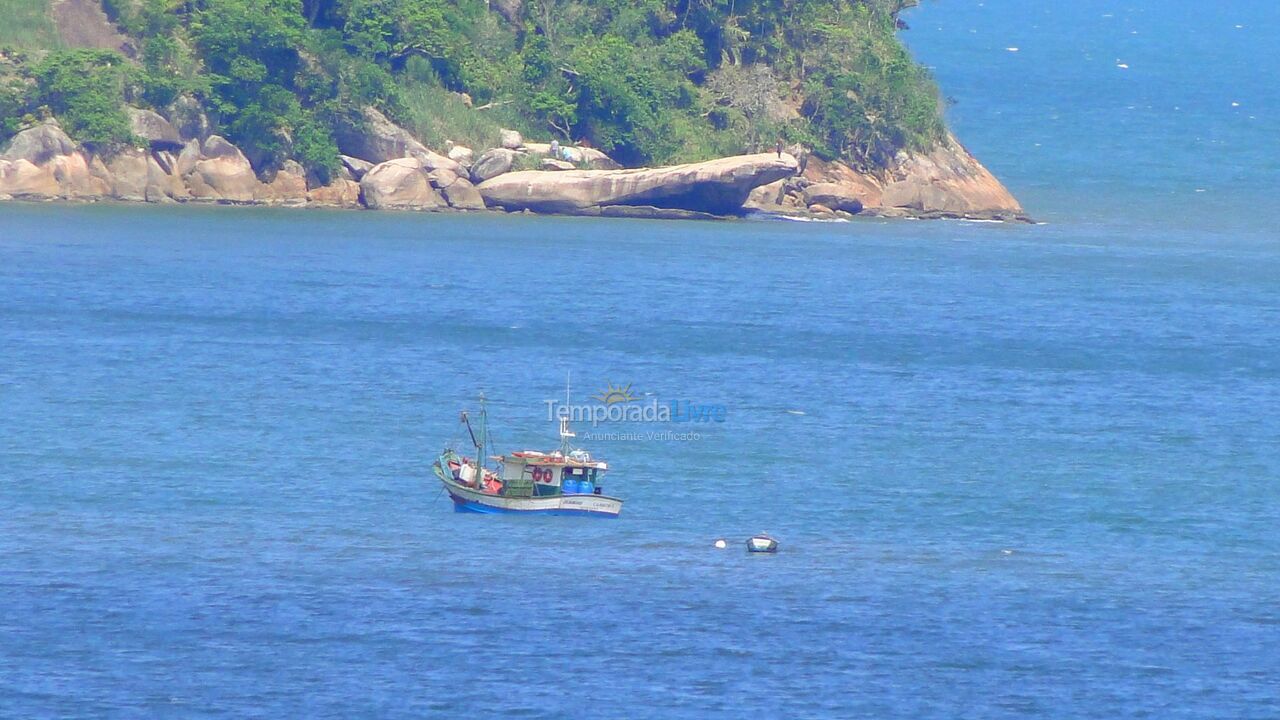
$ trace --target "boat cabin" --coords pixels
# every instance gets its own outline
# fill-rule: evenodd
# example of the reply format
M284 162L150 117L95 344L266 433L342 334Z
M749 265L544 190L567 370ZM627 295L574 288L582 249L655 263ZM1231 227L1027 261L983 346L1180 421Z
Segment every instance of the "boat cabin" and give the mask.
M507 455L495 456L491 458L501 464L501 479L506 488L506 494L513 495L526 488L531 497L566 494L602 494L601 482L607 469L607 463L593 459L586 451L574 450L566 455L560 452L548 453L533 451L520 451Z

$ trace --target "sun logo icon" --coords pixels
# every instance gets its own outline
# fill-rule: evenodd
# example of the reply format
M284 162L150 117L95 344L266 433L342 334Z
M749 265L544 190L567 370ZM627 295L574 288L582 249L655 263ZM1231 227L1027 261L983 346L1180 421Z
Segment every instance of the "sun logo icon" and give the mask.
M615 386L611 383L607 383L606 388L593 398L607 405L618 403L632 402L638 398L631 394L631 384Z

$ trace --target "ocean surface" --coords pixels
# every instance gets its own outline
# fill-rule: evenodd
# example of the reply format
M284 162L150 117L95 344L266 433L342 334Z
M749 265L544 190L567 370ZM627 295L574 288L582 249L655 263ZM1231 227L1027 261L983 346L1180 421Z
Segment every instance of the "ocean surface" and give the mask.
M939 76L957 133L1046 224L1027 226L951 222L725 223L243 209L0 204L0 717L785 718L1278 718L1280 710L1280 239L1277 229L1277 99L1273 39L1280 12L1266 3L1082 2L1048 10L1039 3L942 1L911 11L906 39ZM582 443L613 464L605 489L627 499L618 521L455 514L427 468L443 444L463 442L457 414L485 392L499 450L554 447L546 401L565 395L580 404L610 386L628 386L639 402L723 407L724 421L578 424ZM778 556L747 556L742 541L761 530L781 539Z

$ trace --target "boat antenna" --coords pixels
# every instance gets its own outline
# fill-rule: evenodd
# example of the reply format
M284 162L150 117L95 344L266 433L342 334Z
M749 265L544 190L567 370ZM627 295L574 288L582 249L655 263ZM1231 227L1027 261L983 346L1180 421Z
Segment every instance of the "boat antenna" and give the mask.
M567 371L566 376L566 399L564 409L560 416L560 428L559 433L561 441L561 446L560 451L563 456L567 457L571 451L570 439L576 437L576 433L571 430L569 426L570 408L570 389L571 371Z

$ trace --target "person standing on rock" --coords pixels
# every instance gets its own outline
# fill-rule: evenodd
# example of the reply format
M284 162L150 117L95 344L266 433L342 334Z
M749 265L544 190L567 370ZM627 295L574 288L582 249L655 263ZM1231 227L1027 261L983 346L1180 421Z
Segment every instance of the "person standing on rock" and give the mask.
M782 154L783 144L781 139L779 138L776 143L776 149L777 157L780 158Z
M559 145L558 139L552 139L550 145L550 153L553 159L562 161L560 143Z

